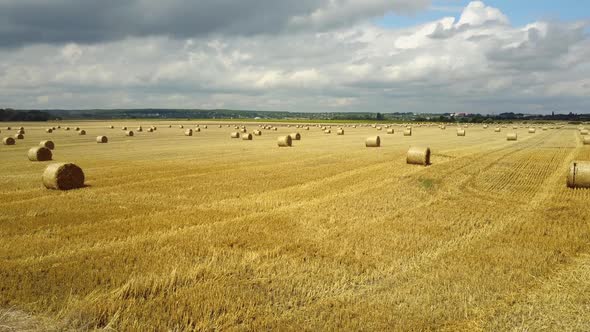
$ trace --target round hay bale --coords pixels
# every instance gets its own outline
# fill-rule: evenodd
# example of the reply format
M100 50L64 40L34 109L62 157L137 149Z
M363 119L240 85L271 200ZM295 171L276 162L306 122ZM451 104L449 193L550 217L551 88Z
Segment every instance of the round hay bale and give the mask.
M536 129L534 128L529 128L528 131L528 133L535 133L536 131Z
M325 132L323 133L327 134L331 134L331 130L329 129L327 129L323 131Z
M130 130L128 131L126 131L126 136L131 137L135 136L134 135L134 132Z
M245 128L241 128L240 131L242 133L246 133L247 131L247 129Z
M185 136L193 136L193 130L191 129L187 129L184 133Z
M306 127L303 129L309 131L309 127Z
M75 130L75 131L79 131L80 129L80 127L76 127Z
M424 166L430 165L430 158L431 152L429 147L410 147L410 148L407 153L407 161L406 159L407 164L426 165Z
M508 134L507 135L507 141L517 141L517 133L510 133Z
M25 131L21 129L20 128L17 132L17 134L25 135Z
M253 137L251 133L243 133L242 136L242 140L252 140Z
M222 125L218 125L218 128L222 128Z
M17 134L19 133L15 134L14 138L17 139L24 139L24 135L22 134Z
M513 126L513 128L512 126L513 130L517 130L518 128L518 126Z
M387 130L387 134L394 134L395 132L394 128L390 128Z
M441 125L440 128L442 130L446 130L446 126L445 125Z
M55 149L55 145L53 141L47 140L43 141L41 141L39 145L42 147L45 147L51 150L53 150Z
M377 129L376 130L380 131L383 129L381 128L383 127L379 126L375 128Z
M137 130L137 132L143 132L143 128L142 127L138 127Z
M115 126L111 125L110 124L109 129L114 129L114 127Z
M3 138L3 144L6 145L15 145L16 142L14 138L10 137L7 137Z
M259 130L255 130L253 133L255 134L253 135L260 136L262 135L262 132Z
M52 133L53 131L53 129L51 128L47 128L46 131L46 133Z
M488 127L488 125L483 125L483 129L487 129Z
M149 128L153 130L151 131L156 131L157 129L157 127L156 126L152 126Z
M201 132L201 128L195 128L194 132Z
M168 128L172 128L172 125L169 125Z
M206 129L208 128L208 125L204 125L203 128Z
M292 133L288 136L291 136L291 139L294 140L301 140L301 136L300 133L296 132L297 133Z
M404 130L403 135L406 136L412 136L412 130L411 128L409 129Z
M496 127L494 130L494 132L501 132L501 128L500 127Z
M344 130L342 129L338 129L337 131L337 135L344 135Z
M70 127L66 127L65 130L68 131L70 130Z
M589 134L589 130L585 129L584 129L580 131L580 135L587 135Z
M121 130L126 131L129 129L125 126L124 125L121 129Z
M457 136L465 136L466 134L466 133L465 129L458 129L457 132Z
M231 138L240 138L240 133L238 132L232 132L231 134Z
M583 140L583 144L586 145L590 145L590 136L586 136L588 137L584 137Z
M30 148L27 154L29 160L32 161L47 161L52 160L52 154L51 150L47 148L42 146L41 146Z
M149 128L148 127L147 132L151 133L155 130L153 128Z
M101 144L108 143L108 138L105 136L97 136L96 138L96 142Z
M277 143L279 147L291 147L292 145L292 139L290 135L286 135L288 136L282 136L278 138Z
M274 131L277 131L279 129L276 127L272 127L273 132Z
M79 133L79 135L86 135L86 131L84 130L80 130Z
M81 168L74 164L70 163L56 163L48 166L45 170L42 176L42 182L47 189L64 190L68 190L80 188L84 186L85 176Z
M380 147L381 141L380 136L371 136L373 137L368 137L365 142L366 147Z
M571 188L590 188L590 161L573 161L570 166L570 168L567 180L567 186Z
M182 129L185 127L183 125L179 125L179 128Z
M11 130L11 127L9 126L5 128L8 130Z
M22 126L18 128L18 130L23 131L24 131L24 126L23 128Z

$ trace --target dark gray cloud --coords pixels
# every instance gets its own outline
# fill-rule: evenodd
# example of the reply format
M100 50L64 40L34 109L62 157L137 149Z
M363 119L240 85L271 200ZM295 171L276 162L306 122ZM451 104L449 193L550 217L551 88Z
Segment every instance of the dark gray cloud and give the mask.
M374 0L370 1L354 0L171 0L164 1L160 0L1 0L0 5L0 47L11 47L37 43L62 43L66 42L89 43L118 40L130 37L159 36L168 36L172 38L187 38L206 35L214 33L236 35L276 34L287 31L334 28L390 11L407 13L426 8L431 0Z

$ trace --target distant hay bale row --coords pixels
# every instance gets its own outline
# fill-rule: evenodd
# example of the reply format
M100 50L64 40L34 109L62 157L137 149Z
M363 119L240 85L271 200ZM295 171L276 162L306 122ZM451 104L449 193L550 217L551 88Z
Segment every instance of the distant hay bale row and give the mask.
M51 150L47 148L42 146L41 146L30 148L27 154L29 160L32 161L47 161L52 160L52 154Z
M431 152L429 147L419 147L410 147L407 153L407 161L406 159L407 164L425 165L424 166L430 165L430 158Z
M48 166L45 170L42 176L42 182L47 189L68 190L84 187L85 176L81 168L74 164L70 163L56 163Z
M573 161L570 166L570 168L567 180L567 186L571 188L590 188L590 161Z

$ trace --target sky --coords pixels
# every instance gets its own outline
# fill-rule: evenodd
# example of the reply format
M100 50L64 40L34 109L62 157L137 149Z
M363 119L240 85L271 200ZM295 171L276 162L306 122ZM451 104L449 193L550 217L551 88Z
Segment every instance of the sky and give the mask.
M531 113L588 113L590 98L590 2L567 0L510 1L506 0L469 1L456 0L188 0L0 0L0 106L20 109L171 108L232 109L317 112L461 112L484 113L518 112Z

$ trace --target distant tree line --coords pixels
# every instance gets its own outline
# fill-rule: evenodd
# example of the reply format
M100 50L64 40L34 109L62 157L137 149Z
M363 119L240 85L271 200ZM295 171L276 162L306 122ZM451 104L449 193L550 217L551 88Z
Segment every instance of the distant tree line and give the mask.
M51 114L43 111L35 110L31 110L25 111L9 109L0 109L0 121L9 121L13 122L18 121L47 121L52 118Z

